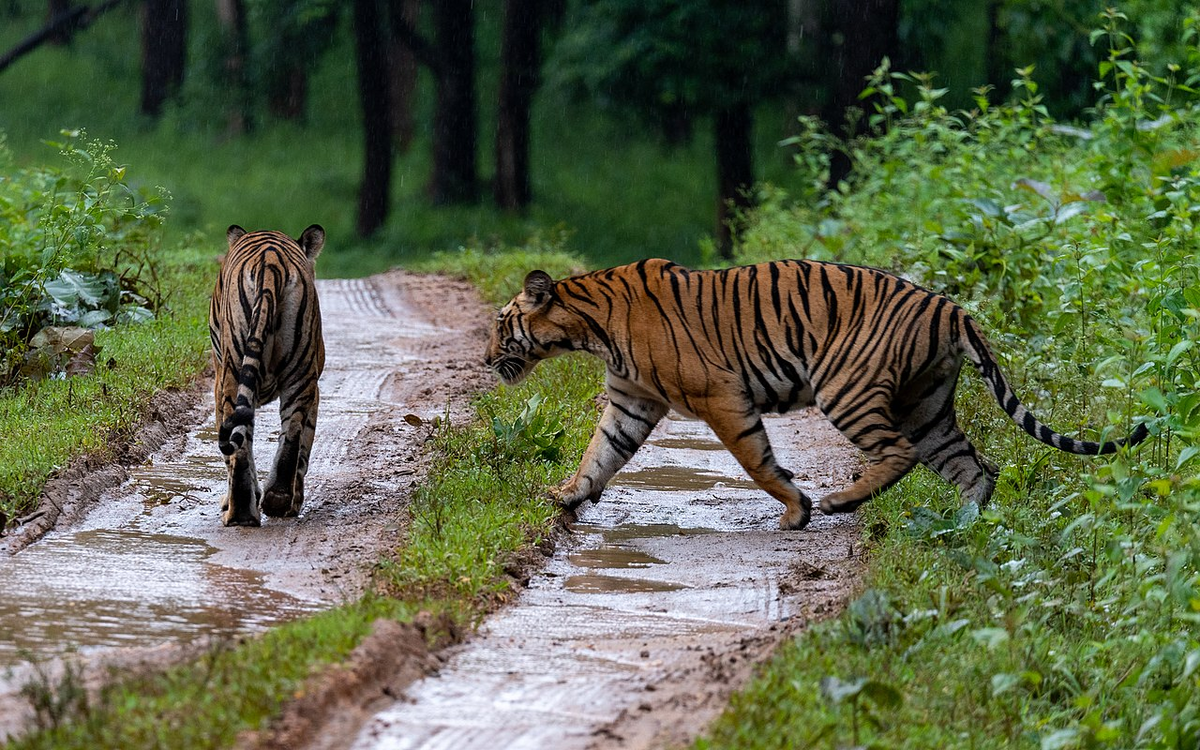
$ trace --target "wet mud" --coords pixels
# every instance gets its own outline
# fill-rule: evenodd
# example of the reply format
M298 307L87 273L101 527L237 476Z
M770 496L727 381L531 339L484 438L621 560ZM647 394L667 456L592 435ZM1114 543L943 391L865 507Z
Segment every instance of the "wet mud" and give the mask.
M488 619L475 638L451 651L441 671L416 683L366 723L350 746L357 750L472 748L660 748L692 740L721 711L731 694L782 639L811 620L837 611L853 590L860 570L853 517L816 517L805 531L778 531L782 506L755 487L702 423L668 417L596 504L584 504L571 534L515 603ZM814 499L849 482L861 465L857 453L816 413L765 419L779 458Z
M409 488L423 475L420 460L426 430L404 422L406 413L426 418L465 411L467 396L490 382L479 361L489 316L468 284L443 278L393 272L367 279L318 281L328 362L320 382L321 407L307 482L305 504L298 519L265 519L262 528L224 528L219 509L226 471L216 446L211 387L178 404L167 418L161 446L136 466L107 469L98 492L85 468L48 490L58 522L39 539L5 539L8 553L0 556L0 740L28 720L28 706L13 694L28 677L27 659L53 659L70 650L112 665L114 653L158 653L256 631L360 595L379 553L397 542ZM277 406L269 405L257 413L254 454L261 481L273 460L278 423Z

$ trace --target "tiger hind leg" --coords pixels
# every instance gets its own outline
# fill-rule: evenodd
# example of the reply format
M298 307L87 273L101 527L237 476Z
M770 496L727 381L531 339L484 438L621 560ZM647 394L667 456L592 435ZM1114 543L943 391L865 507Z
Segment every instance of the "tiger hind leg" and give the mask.
M785 506L785 510L779 521L779 528L786 530L795 530L805 528L811 519L811 499L792 482L793 473L778 465L761 419L747 402L745 409L734 412L722 411L700 414L725 446L757 485Z
M954 396L961 362L955 359L948 359L921 379L911 385L905 398L898 399L896 407L903 415L901 429L914 445L921 462L951 484L958 487L963 503L974 503L980 507L986 506L994 490L997 468L980 455L958 424L954 404Z
M315 385L311 389L299 392L285 393L281 401L281 429L278 446L272 471L267 483L262 505L263 512L272 517L294 517L298 515L304 500L304 479L315 432L319 395Z
M820 510L826 514L852 512L875 495L882 492L903 478L918 462L918 452L906 436L897 428L886 400L879 397L858 403L851 408L826 412L832 423L853 443L867 455L870 465L848 489L826 495L820 502Z
M231 455L224 456L227 469L227 490L221 504L221 519L224 526L247 526L256 527L261 525L261 489L258 483L253 453L253 422L245 427L245 440ZM234 413L237 383L235 373L225 373L225 378L218 377L215 386L216 396L216 423L218 428Z
M948 417L933 427L925 438L916 444L922 463L959 489L963 503L973 503L981 508L986 506L994 491L998 471L996 466L982 457L957 424L952 410Z

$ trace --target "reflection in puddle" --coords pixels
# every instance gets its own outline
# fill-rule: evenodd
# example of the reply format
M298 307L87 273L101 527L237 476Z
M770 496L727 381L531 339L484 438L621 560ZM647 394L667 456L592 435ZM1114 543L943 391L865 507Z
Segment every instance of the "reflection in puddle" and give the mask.
M14 556L0 567L0 634L0 665L18 663L18 652L58 653L69 647L118 646L150 646L170 640L189 641L200 636L224 636L267 627L318 609L316 605L263 587L261 575L207 563L215 549L198 540L131 530L93 530L47 537Z
M679 584L638 578L626 578L617 576L597 575L579 575L567 578L564 583L565 588L570 591L578 593L639 593L677 591L688 587Z
M664 448L673 449L710 450L725 450L725 448L719 441L710 439L663 437L647 441L652 445Z
M756 485L748 479L733 478L720 473L679 466L660 466L646 469L622 472L616 475L612 483L614 485L649 488L666 491L677 490L707 490L717 486L756 489Z
M658 564L665 564L664 561L643 552L618 545L606 545L596 549L590 549L568 555L569 562L577 566L589 568L643 568Z
M622 524L614 527L585 523L579 523L572 526L576 532L585 533L602 534L607 543L619 543L632 540L659 537L686 536L716 533L714 529L700 528L686 528L673 524Z

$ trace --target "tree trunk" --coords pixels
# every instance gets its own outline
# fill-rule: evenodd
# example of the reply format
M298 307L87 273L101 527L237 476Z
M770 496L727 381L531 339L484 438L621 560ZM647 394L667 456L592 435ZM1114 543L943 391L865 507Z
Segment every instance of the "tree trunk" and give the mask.
M248 46L246 13L243 0L216 0L217 16L222 32L225 55L223 83L228 87L227 133L231 136L243 134L252 130L251 93L248 80L247 67Z
M495 167L494 198L498 207L511 211L523 210L530 203L532 196L529 168L530 144L530 114L533 96L539 83L540 52L541 0L506 0L501 55L501 70L495 146Z
M363 116L364 138L364 172L359 194L357 230L361 237L370 237L384 224L389 209L392 154L392 142L385 45L380 8L380 0L353 0L353 25L355 40L359 93Z
M741 103L720 109L714 114L715 139L718 179L718 201L716 215L716 245L721 258L732 259L734 241L741 232L741 213L752 204L752 190L754 179L752 149L753 115L749 104Z
M833 129L838 132L845 126L847 111L858 105L858 96L866 86L865 79L880 63L885 56L896 57L899 0L833 0L832 5L830 38L840 35L841 43L833 48L830 58L832 77L829 97L824 110L824 120ZM834 187L849 173L851 165L847 155L839 150L832 154L829 181L830 187ZM852 132L845 133L848 138L864 133L865 118L858 118Z
M430 197L435 205L474 202L478 196L478 184L476 167L477 137L476 98L474 84L475 65L473 0L437 0L433 5L434 45L440 62L434 71L438 79L433 138L433 172L429 189Z
M141 106L142 113L156 118L160 116L167 99L177 93L183 82L186 61L187 15L187 0L145 0L142 7L142 54L143 72Z
M72 0L49 0L47 11L47 24L52 24L57 19L70 13L72 9ZM71 38L71 29L66 26L62 26L48 39L49 43L60 46L68 43Z
M284 64L280 70L275 71L271 78L270 89L267 94L269 111L278 118L294 121L303 121L307 111L308 73L304 61L296 60Z
M396 149L401 153L407 153L411 147L415 134L414 100L418 73L418 60L396 31L401 24L394 22L389 24L388 57L393 129ZM414 29L418 26L420 11L420 0L389 0L390 17Z

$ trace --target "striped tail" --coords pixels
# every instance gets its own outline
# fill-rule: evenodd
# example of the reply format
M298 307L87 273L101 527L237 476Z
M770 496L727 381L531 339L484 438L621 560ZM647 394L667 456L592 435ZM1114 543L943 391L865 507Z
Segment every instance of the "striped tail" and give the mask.
M1128 437L1103 443L1076 439L1060 434L1038 420L1020 401L1009 385L994 358L978 326L973 319L964 314L962 328L968 345L964 347L967 356L988 383L997 401L1011 419L1031 436L1045 444L1069 453L1085 455L1111 454L1124 446L1134 446L1142 442L1149 434L1145 424L1139 424Z
M225 455L232 455L244 445L253 428L264 343L269 332L266 327L273 318L275 290L264 286L255 304L251 316L249 334L244 343L244 355L238 378L238 389L234 412L221 424L218 434L219 450Z

